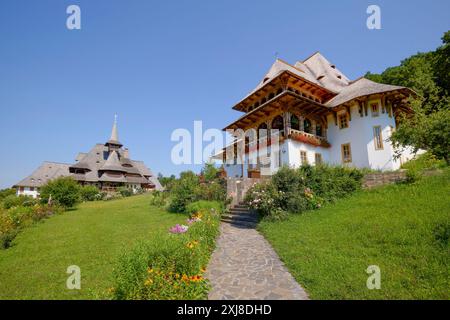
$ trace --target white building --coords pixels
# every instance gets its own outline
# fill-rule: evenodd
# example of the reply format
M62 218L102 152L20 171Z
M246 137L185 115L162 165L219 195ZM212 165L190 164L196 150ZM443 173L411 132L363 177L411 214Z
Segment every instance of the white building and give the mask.
M303 164L325 163L386 171L398 169L403 162L411 158L412 154L405 152L399 160L394 159L394 151L389 139L396 127L398 114L402 112L411 112L406 99L415 92L404 87L381 84L362 78L351 81L331 63L318 52L303 61L299 61L292 65L277 59L263 79L254 90L232 108L244 113L240 118L227 126L224 130L235 130L236 142L214 157L225 161L224 168L228 177L239 178L258 178L265 175L271 175L282 165L297 167ZM264 135L265 129L279 129L279 148L271 146ZM271 159L270 165L264 165L257 155L266 154L267 149ZM256 133L250 133L252 128L257 133L259 140L253 139ZM229 158L231 148L234 158Z

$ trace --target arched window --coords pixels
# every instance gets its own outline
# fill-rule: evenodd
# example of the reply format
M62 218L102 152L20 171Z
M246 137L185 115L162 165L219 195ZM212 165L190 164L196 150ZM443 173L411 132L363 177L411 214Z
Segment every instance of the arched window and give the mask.
M276 94L278 95L282 93L284 91L282 90L284 89L280 88L278 89Z
M261 101L261 105L265 103L266 102L266 98L264 97Z
M274 98L275 94L273 92L269 94L268 98L269 100L273 98Z
M258 141L260 138L267 137L267 124L264 122L258 126L257 133Z
M276 116L272 121L271 129L278 129L279 131L283 131L284 129L284 125L283 118L280 116Z
M318 136L322 136L323 133L321 124L317 123L316 126L316 135Z
M305 119L304 122L304 131L308 133L311 133L311 121L309 119Z
M296 115L292 114L291 117L291 128L295 130L300 130L300 123L299 119Z

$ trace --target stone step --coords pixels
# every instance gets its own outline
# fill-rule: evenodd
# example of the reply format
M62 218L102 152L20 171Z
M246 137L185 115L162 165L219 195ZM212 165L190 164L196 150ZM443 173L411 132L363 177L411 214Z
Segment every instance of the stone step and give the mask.
M233 215L225 214L227 215L222 215L222 221L225 220L243 221L256 222L258 221L258 217L254 215Z
M233 209L229 210L230 213L239 214L247 214L251 212L248 210L240 210Z
M222 219L221 221L224 223L243 228L253 228L257 225L257 221L247 221L243 220L227 219Z
M234 205L233 208L242 209L248 209L248 206L246 205Z

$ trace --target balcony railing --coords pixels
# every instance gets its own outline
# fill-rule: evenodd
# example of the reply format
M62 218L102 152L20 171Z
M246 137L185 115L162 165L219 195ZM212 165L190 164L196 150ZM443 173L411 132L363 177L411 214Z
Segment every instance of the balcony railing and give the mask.
M309 144L326 148L328 148L331 146L325 137L318 136L313 134L302 131L289 128L288 131L288 137L289 137L297 141Z

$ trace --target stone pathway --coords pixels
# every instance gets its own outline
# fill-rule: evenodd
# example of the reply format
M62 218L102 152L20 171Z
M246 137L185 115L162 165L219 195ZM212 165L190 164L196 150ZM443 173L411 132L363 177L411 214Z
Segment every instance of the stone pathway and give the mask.
M288 271L266 239L254 229L255 224L246 219L244 223L222 222L221 227L221 234L217 241L217 249L213 252L206 276L210 281L212 288L209 294L209 300L215 300L247 299L256 300L269 299L302 300L309 299L303 288L299 285Z

